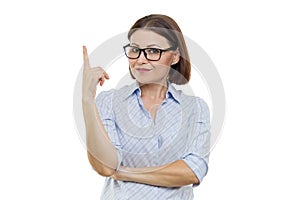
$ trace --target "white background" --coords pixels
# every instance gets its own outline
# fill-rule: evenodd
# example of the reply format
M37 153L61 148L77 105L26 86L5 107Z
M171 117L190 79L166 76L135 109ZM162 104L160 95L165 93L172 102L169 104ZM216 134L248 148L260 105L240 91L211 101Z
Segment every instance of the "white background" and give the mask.
M299 159L299 119L300 108L299 104L300 32L299 28L300 10L296 0L274 1L259 0L245 1L238 0L222 1L200 1L196 4L189 1L104 1L12 1L0 2L0 66L0 89L1 93L0 102L0 156L1 160L0 169L0 199L99 199L103 181L91 168L76 130L73 118L73 93L76 77L82 64L82 45L86 44L90 52L103 42L115 35L128 30L137 19L150 13L161 13L169 15L177 21L185 35L189 36L205 50L216 65L224 84L226 96L226 120L222 135L216 147L211 154L209 173L201 185L195 189L195 199L290 199L299 199L300 164Z

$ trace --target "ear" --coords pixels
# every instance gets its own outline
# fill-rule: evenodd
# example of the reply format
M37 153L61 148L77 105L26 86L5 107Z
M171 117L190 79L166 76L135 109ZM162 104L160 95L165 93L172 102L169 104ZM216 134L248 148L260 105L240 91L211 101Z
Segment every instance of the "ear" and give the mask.
M172 63L172 65L174 65L178 63L180 59L180 52L178 48L174 51Z

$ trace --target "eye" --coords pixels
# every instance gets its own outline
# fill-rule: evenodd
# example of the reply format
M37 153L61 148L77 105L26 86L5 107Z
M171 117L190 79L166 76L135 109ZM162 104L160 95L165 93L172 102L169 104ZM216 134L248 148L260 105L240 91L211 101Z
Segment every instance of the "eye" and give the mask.
M150 54L159 54L160 52L160 50L155 48L149 48L151 49L147 49L147 53Z
M140 51L139 48L135 47L131 47L130 51L134 53L138 53Z

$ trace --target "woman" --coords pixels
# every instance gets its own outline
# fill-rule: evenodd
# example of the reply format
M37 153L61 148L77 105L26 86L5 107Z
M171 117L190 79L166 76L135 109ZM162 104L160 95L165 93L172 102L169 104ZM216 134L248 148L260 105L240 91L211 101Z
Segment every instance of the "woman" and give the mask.
M207 172L210 134L209 129L209 111L207 105L201 98L186 95L175 88L173 84L182 85L188 83L190 77L191 67L185 42L180 29L174 20L164 15L149 15L138 20L131 28L128 34L129 44L124 46L125 55L128 57L131 76L135 79L135 83L117 90L103 91L98 95L95 102L96 87L99 82L101 87L109 76L101 67L90 68L88 61L87 50L83 47L84 60L83 81L83 111L85 120L89 161L95 170L101 175L107 177L101 199L193 199L193 187L200 184Z

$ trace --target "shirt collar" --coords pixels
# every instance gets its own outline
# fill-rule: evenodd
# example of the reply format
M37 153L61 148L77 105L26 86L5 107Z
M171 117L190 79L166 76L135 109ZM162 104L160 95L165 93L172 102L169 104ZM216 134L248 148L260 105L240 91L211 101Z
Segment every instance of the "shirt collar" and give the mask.
M180 104L181 102L181 91L178 91L168 80L167 85L168 83L168 89L166 95L166 99L171 98L176 101L176 102ZM139 85L137 81L134 82L134 83L128 86L127 87L123 94L124 94L124 100L126 99L130 96L135 93L140 96L141 95L141 91Z
M174 84L171 84L168 80L168 90L166 94L166 98L172 98L180 104L181 102L181 91L177 90L173 85Z

